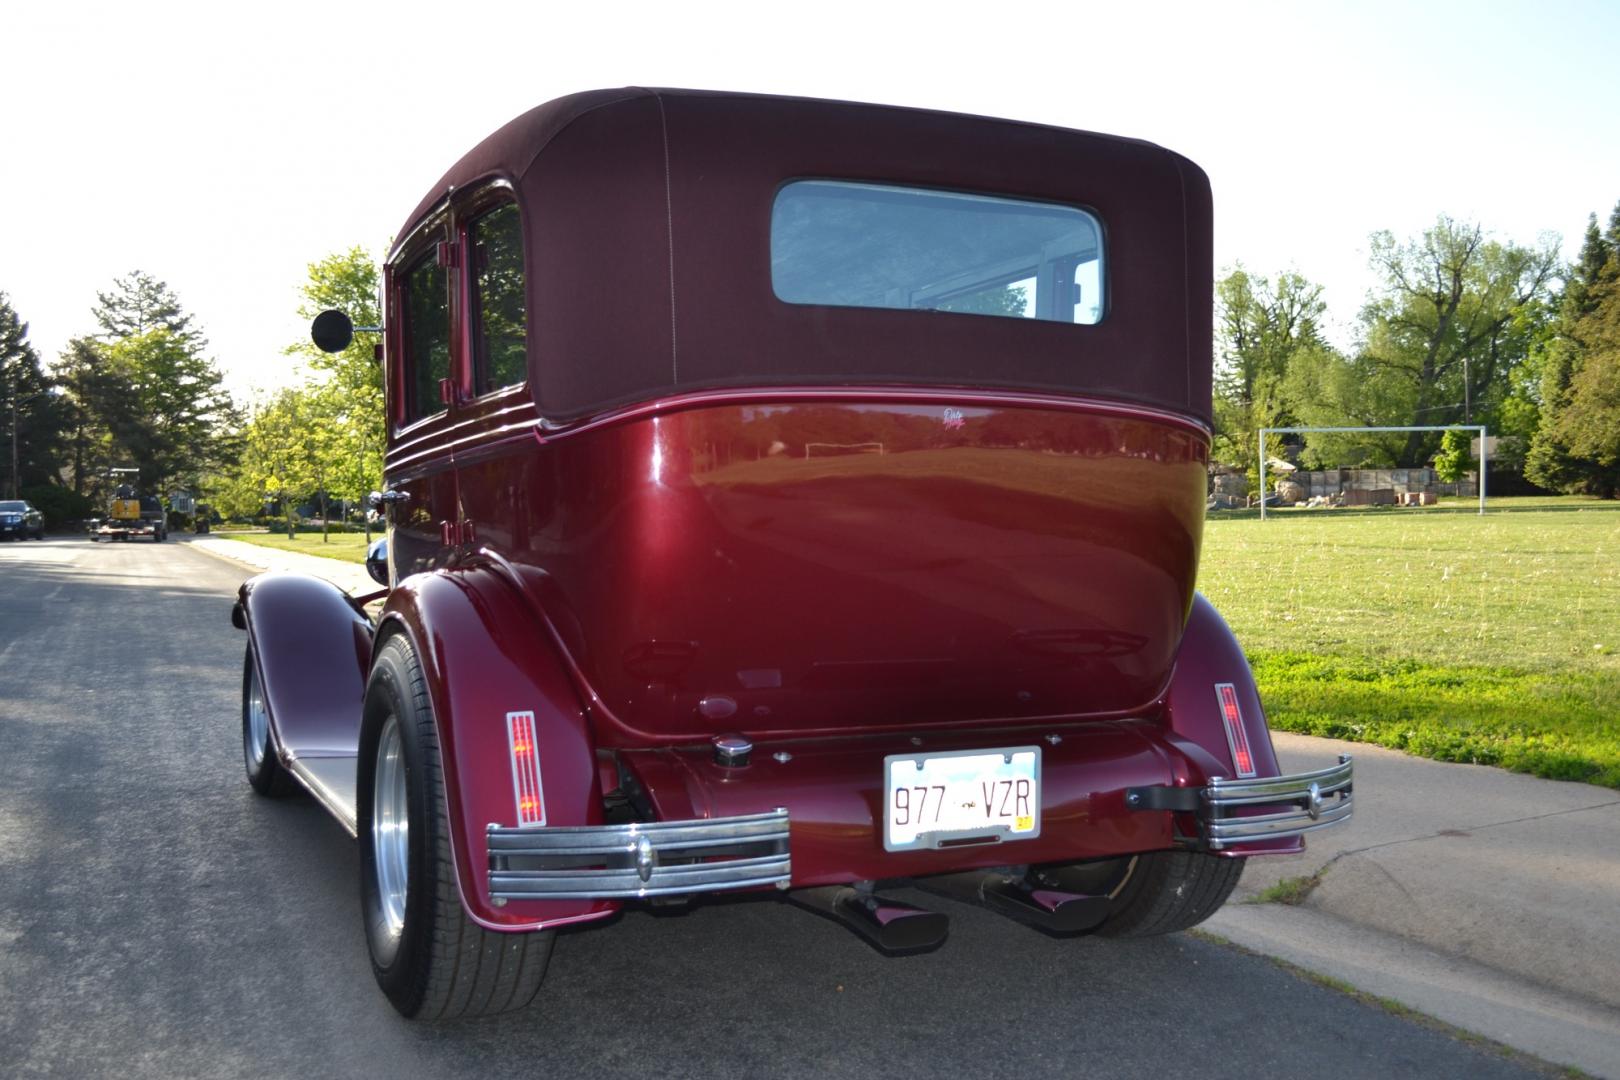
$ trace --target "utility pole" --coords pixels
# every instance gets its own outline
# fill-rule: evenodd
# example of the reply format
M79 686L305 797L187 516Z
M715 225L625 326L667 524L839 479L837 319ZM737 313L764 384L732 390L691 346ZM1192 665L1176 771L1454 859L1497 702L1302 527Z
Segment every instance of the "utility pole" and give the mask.
M11 441L11 473L10 496L14 499L18 498L20 490L19 482L18 426L17 403L15 388L10 401Z

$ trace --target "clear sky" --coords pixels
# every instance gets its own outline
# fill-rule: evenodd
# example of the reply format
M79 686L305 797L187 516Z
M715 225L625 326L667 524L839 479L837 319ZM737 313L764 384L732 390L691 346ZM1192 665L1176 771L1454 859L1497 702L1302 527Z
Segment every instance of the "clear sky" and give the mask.
M1215 190L1217 263L1269 274L1290 267L1325 285L1335 340L1348 345L1368 287L1367 235L1376 228L1412 236L1445 211L1522 244L1554 231L1572 256L1589 212L1605 218L1620 197L1620 1L1198 3L814 3L436 3L94 4L27 0L7 7L0 72L0 281L48 361L74 336L90 332L96 292L137 267L169 282L209 336L213 353L239 398L293 377L281 348L307 332L293 313L308 262L358 243L380 253L408 211L456 158L504 121L547 99L576 90L630 84L773 92L983 113L1145 138L1189 155L1209 172Z

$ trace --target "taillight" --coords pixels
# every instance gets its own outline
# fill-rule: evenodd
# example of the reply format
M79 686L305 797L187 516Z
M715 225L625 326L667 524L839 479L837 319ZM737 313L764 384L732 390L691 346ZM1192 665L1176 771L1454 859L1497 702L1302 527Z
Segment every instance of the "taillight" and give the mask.
M1215 686L1221 713L1238 778L1250 778L1257 775L1241 713L1234 684L1221 682Z
M507 719L518 826L544 825L546 821L545 809L539 767L534 712L508 712Z

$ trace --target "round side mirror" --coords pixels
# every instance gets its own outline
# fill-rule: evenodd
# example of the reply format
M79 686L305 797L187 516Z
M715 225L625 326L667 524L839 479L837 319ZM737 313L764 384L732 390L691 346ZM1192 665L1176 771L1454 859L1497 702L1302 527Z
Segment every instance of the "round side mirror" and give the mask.
M333 353L346 349L353 340L354 328L352 321L344 312L332 308L318 314L312 323L311 336L314 343L322 352Z
M365 563L367 571L374 580L385 587L390 586L388 567L387 539L379 539L371 544L367 552Z

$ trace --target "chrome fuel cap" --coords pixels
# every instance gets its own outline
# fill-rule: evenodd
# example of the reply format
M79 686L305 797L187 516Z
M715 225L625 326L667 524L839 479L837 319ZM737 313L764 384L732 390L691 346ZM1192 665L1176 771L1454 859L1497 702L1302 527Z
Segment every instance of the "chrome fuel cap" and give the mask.
M716 736L711 740L714 750L714 761L716 765L726 768L740 768L748 765L753 746L752 742L740 734L725 734Z

